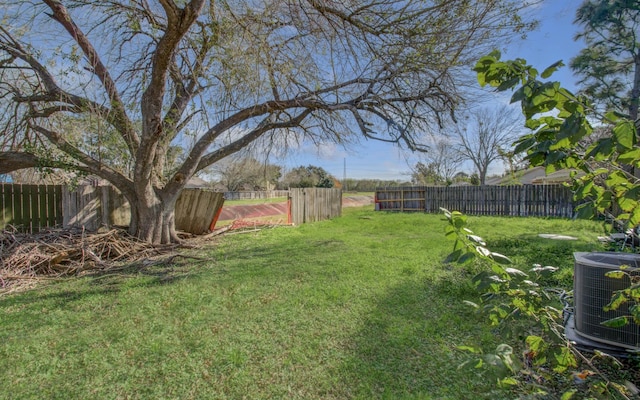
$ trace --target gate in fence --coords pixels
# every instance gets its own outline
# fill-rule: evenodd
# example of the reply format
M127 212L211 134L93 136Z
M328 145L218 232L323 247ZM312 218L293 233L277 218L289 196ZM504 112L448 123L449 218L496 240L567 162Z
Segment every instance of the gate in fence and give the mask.
M324 188L297 188L289 190L289 203L290 215L289 222L295 225L329 219L340 216L342 211L342 193L341 189Z

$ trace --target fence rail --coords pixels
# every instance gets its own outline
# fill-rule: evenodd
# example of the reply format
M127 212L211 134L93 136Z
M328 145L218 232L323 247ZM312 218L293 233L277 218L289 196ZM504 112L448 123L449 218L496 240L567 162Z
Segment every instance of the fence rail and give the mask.
M563 185L513 185L511 186L473 186L451 187L412 187L380 188L376 190L376 210L405 211L419 211L431 213L439 213L441 208L459 211L466 214L475 215L528 216L569 217L574 216L574 208L573 195L570 189Z

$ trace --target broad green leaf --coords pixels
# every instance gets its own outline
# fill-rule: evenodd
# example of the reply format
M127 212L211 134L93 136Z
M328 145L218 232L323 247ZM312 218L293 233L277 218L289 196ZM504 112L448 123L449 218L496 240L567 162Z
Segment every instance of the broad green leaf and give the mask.
M620 171L615 171L611 173L610 173L605 181L608 187L613 187L617 185L621 185L628 184L629 182L624 173Z
M447 225L445 228L445 237L449 238L450 239L456 239L457 237L457 230L451 225Z
M601 325L602 325L613 328L619 328L627 325L628 324L628 320L627 316L621 316L611 319L607 320L601 323Z
M556 267L550 266L541 267L543 266L538 266L533 268L529 271L541 273L546 272L554 272L558 270L560 268Z
M525 121L525 127L526 127L534 131L544 124L542 120L538 119L529 119ZM532 135L526 135L522 138L527 138Z
M614 141L610 138L605 138L599 140L588 149L585 155L585 159L593 158L597 161L604 161L610 157L614 150Z
M556 363L556 365L553 370L556 372L560 373L564 372L568 369L573 367L573 368L577 367L577 363L575 357L567 347L562 347L559 352L555 353L554 356Z
M478 309L480 308L478 304L467 300L463 300L463 303L472 307Z
M637 206L631 213L630 217L629 218L629 224L632 226L636 226L640 224L640 207Z
M629 298L636 302L640 302L640 283L634 283L632 286L625 290ZM639 278L636 274L635 279Z
M508 275L505 270L501 265L496 264L492 264L491 266L491 270L495 273L505 277L508 277Z
M626 150L632 149L635 143L636 135L635 128L633 124L630 120L623 120L619 121L613 129L613 137L616 139L618 151L622 153Z
M541 74L541 78L546 79L550 77L557 69L564 66L565 64L561 61L563 60L559 60L545 69Z
M503 264L511 264L512 262L512 260L506 256L499 253L493 252L492 251L490 255L492 259L498 263Z
M482 246L476 246L476 251L481 255L488 258L491 253L488 249Z
M496 349L496 354L502 357L507 357L513 354L513 348L509 345L505 343L501 343L503 344L498 345Z
M536 138L533 136L528 135L528 136L523 138L517 142L514 152L516 154L524 152L535 144L536 144Z
M504 91L508 89L510 89L514 87L519 83L520 79L518 76L517 76L501 83L497 88L498 91Z
M510 275L515 276L528 277L528 275L520 270L515 268L505 268L505 272L506 272Z
M546 344L543 338L539 336L532 335L527 337L525 341L529 349L537 353L543 351L546 346Z
M634 322L637 324L640 322L640 305L636 304L634 304L630 307L629 308L629 312L632 317Z
M585 203L576 207L577 218L581 218L588 219L592 217L594 215L596 215L596 211L594 205L591 203Z
M493 275L489 277L490 280L496 283L503 283L507 282L507 281L503 279L496 275Z
M467 238L473 242L478 244L482 246L485 246L486 244L482 238L476 235L469 234L468 236L467 234Z
M572 142L569 138L564 138L557 141L548 148L551 150L555 150L571 148Z
M455 347L459 350L470 352L474 354L481 354L481 349L480 349L477 347L460 345Z
M484 72L480 72L484 70L485 69L481 67L477 67L473 69L477 72L477 79L480 86L482 87L486 86L487 82L486 81L486 75Z
M461 264L465 264L469 262L474 259L475 255L473 252L467 251L469 252L464 253L457 261Z
M447 219L451 220L451 212L448 210L444 208L440 207L440 209L444 214L446 218L447 216Z
M616 159L617 163L632 165L630 164L637 163L640 159L640 148L636 147L634 147L634 148L619 155Z
M624 196L617 199L617 203L622 210L626 212L630 212L634 210L638 205L638 200L637 202L638 197L636 193L628 191L624 193Z
M617 271L610 271L604 274L606 275L604 276L615 279L620 279L627 275L627 273L623 271L619 271L615 270Z
M511 377L506 377L508 378L504 378L499 381L499 386L503 387L508 386L517 386L519 383L515 378Z
M456 250L451 253L446 257L445 262L448 263L458 262L458 261L462 255L463 254L461 249L457 249L459 250Z
M526 96L525 94L524 87L525 86L521 87L515 91L510 100L510 102L511 104L522 101L525 97Z
M455 211L451 213L452 218L452 222L455 227L459 229L463 228L466 224L467 216L457 211Z
M610 122L612 123L616 123L622 118L628 118L625 115L615 111L610 111L606 113L604 117Z
M569 400L573 398L573 397L577 392L577 390L575 389L571 389L571 390L564 392L561 397L561 400Z

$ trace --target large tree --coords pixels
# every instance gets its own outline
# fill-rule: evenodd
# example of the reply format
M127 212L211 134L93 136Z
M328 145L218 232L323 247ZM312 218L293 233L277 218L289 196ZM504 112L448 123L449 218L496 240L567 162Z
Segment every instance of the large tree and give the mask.
M299 166L286 173L282 180L281 185L287 188L302 188L313 187L330 188L334 186L335 178L328 173L324 168L310 165L308 166Z
M418 153L420 161L416 163L412 170L412 181L422 184L450 185L453 183L455 175L460 172L460 168L465 160L458 150L456 145L452 143L450 138L445 135L436 136L432 135L431 143L425 151Z
M583 92L606 110L614 110L625 114L639 126L638 111L640 100L640 3L636 0L587 0L577 9L575 21L583 30L575 37L585 41L586 45L576 57L571 60L570 67L580 78L579 83Z
M357 136L417 147L414 132L421 132L455 110L461 99L456 83L480 51L528 26L517 14L523 3L513 0L379 0L318 1L314 0L235 1L217 0L108 0L5 1L0 12L0 124L0 174L27 167L56 167L97 175L115 185L131 204L130 232L145 241L163 243L178 240L174 227L174 205L190 176L257 141L280 145L289 140L346 142ZM88 121L81 136L67 129L70 120ZM107 148L121 152L118 157L104 157ZM171 159L170 148L182 147L184 151Z
M480 179L480 184L484 186L488 170L490 165L496 161L503 158L518 137L523 123L517 109L502 106L495 108L485 108L469 112L467 117L459 121L454 127L455 135L458 139L457 149L462 158L472 162Z

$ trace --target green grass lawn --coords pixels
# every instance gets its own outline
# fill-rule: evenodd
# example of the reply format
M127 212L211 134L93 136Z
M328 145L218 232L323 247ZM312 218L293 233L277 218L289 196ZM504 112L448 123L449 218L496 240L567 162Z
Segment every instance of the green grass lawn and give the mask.
M0 398L187 399L457 399L502 398L491 379L456 368L469 356L455 349L458 344L479 344L491 349L500 339L461 300L476 300L477 295L469 283L470 273L458 266L442 264L452 245L443 235L445 224L441 215L385 213L371 211L367 208L344 209L342 218L296 227L282 227L249 234L227 236L195 254L209 261L190 260L178 265L73 279L24 293L0 297ZM596 222L547 219L470 217L470 228L488 241L489 248L513 257L525 269L535 262L563 267L559 282L569 282L573 261L572 252L600 249L595 237L603 231ZM563 242L538 238L538 232L576 235L579 241Z

